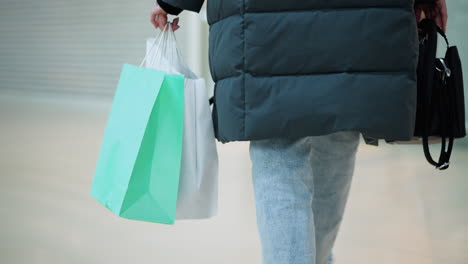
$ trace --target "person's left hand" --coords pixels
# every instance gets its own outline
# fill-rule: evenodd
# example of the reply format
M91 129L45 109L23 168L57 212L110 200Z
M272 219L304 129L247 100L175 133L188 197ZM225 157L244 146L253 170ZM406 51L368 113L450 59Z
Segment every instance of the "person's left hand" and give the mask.
M426 18L430 18L434 20L439 27L445 32L446 32L448 16L447 8L445 0L436 0L434 4L419 4L415 5L415 9L414 10L416 17L416 21L418 22L421 20L423 12Z
M167 19L167 12L165 12L159 5L155 5L157 6L151 11L150 16L151 22L154 26L155 28L159 28L160 30L164 30L165 25L166 27ZM177 17L173 20L172 25L172 30L175 31L181 26L178 26L179 17ZM166 31L168 30L167 28Z

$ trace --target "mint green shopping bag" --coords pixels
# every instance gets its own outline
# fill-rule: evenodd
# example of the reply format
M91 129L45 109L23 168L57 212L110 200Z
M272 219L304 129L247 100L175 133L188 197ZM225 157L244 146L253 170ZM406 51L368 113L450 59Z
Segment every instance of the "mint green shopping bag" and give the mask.
M108 118L93 179L90 195L96 199L118 216L130 219L169 224L174 224L178 190L182 148L184 99L184 75L168 74L159 70L124 64Z

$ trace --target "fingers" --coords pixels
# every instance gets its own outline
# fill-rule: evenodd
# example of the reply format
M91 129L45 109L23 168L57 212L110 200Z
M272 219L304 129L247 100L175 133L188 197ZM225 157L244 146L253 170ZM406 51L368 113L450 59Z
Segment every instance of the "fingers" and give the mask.
M441 8L437 8L436 12L437 12L435 16L434 15L434 19L438 27L442 29L445 33L446 32L447 18L447 12Z
M158 24L156 19L157 15L158 14L154 11L156 10L153 10L150 15L150 21L156 29L157 27L158 29Z
M154 27L158 28L162 31L163 31L165 27L168 20L167 15L167 13L159 7L157 7L151 11L150 16L150 20ZM181 27L178 25L179 19L179 17L177 17L173 20L172 25L172 30L175 31ZM168 32L168 29L164 30Z
M173 20L172 25L172 30L175 31L179 28L181 27L179 25L178 27L179 17L177 17Z
M161 14L159 14L156 19L158 24L159 29L162 31L163 31L166 25L167 21L167 15ZM167 32L167 29L166 30Z
M421 7L417 6L416 6L414 10L416 18L416 21L418 24L421 19L422 11Z
M445 33L445 29L444 29L442 20L441 16L437 16L435 19L435 21L438 27L441 28Z
M439 27L445 32L446 30L448 17L446 4L445 0L436 0L438 1L434 4L422 4L419 6L415 7L416 16L418 23L421 16L421 12L418 10L422 10L425 18L429 18L434 20L438 27Z
M437 13L435 8L433 7L435 6L430 5L426 5L423 7L424 13L426 18L434 19L435 20L437 16Z
M150 16L150 21L153 25L155 28L159 28L160 30L164 30L165 25L166 27L167 19L167 14L163 9L158 6L151 11Z
M440 21L440 25L441 29L445 32L446 30L448 17L448 13L446 4L445 0L440 0L437 2L438 8L438 17Z

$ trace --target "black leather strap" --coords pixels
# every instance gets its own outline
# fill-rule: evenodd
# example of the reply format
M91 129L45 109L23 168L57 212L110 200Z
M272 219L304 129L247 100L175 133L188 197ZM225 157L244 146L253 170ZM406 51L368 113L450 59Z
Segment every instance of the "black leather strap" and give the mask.
M448 49L449 46L449 43L445 33L442 29L435 24L436 29L439 34L443 37L446 43Z

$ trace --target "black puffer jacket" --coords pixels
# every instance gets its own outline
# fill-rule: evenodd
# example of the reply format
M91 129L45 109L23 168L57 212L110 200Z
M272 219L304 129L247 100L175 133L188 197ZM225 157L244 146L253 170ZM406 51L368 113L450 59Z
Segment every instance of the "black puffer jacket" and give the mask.
M158 5L165 11L169 14L173 15L177 15L181 13L184 10L181 8L179 8L171 5L161 0L157 0ZM415 4L432 4L436 2L436 0L415 0Z
M328 134L336 131L351 130L360 131L368 144L376 144L375 139L410 140L414 131L416 100L416 71L418 52L418 40L416 23L413 8L415 0L287 0L207 0L207 17L210 28L209 41L209 56L211 76L215 82L213 113L213 122L216 138L222 142L255 140L276 137L297 137ZM199 12L205 0L164 0L167 4L182 9Z

